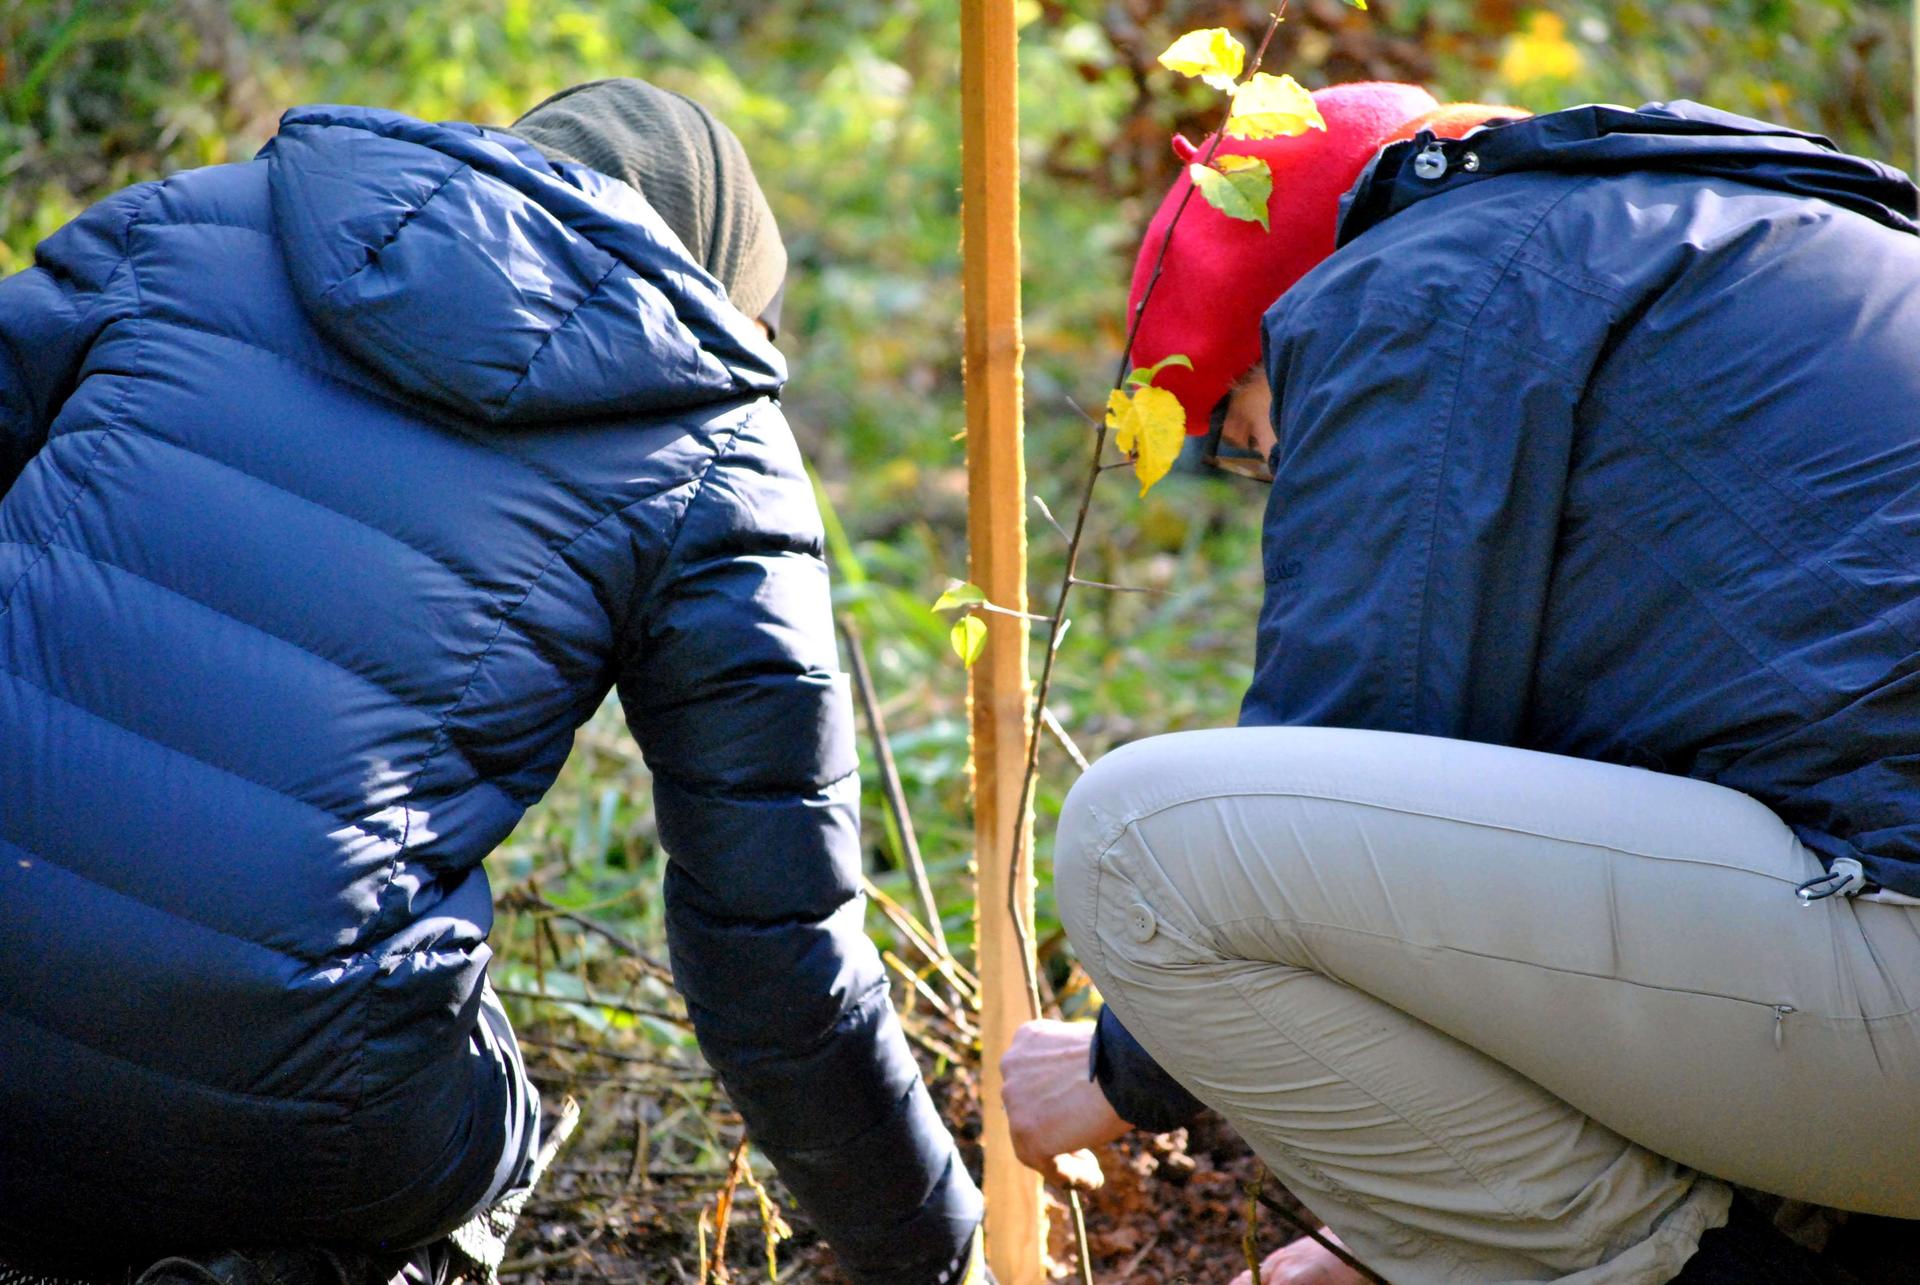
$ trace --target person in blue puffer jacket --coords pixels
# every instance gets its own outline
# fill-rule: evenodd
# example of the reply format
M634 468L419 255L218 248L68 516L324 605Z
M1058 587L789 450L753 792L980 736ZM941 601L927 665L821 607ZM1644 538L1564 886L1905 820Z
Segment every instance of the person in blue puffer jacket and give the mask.
M1223 149L1265 151L1275 173L1272 232L1181 222L1132 358L1190 357L1194 376L1176 384L1191 430L1242 441L1269 480L1256 666L1237 728L1150 738L1098 761L1066 799L1054 859L1063 924L1107 1004L1095 1023L1024 1027L1003 1064L1016 1146L1033 1164L1139 1126L1171 1129L1204 1105L1221 1113L1368 1267L1397 1284L1495 1281L1806 1285L1822 1277L1734 1186L1863 1214L1920 1220L1920 370L1920 194L1905 175L1813 136L1690 103L1581 107L1528 119L1468 106L1382 118L1383 86L1321 90L1327 132ZM1359 1285L1361 1272L1305 1240L1265 1264L1264 1280ZM1372 129L1362 158L1324 184L1345 137ZM1161 245L1147 237L1134 299Z
M538 1105L486 980L491 902L482 860L554 781L578 727L615 688L653 775L672 960L700 1042L752 1133L856 1280L948 1283L969 1272L980 1201L905 1046L876 951L863 933L856 756L812 489L777 403L786 369L769 336L786 259L739 142L704 110L635 80L569 90L506 132L339 105L294 109L258 158L131 187L76 218L0 294L0 1259L65 1265L252 1244L407 1248L441 1236L522 1180L538 1134Z

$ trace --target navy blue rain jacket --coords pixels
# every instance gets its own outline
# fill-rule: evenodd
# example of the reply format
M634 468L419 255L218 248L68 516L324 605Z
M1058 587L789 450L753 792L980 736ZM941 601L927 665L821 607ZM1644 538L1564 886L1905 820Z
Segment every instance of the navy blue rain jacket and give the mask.
M1325 725L1419 733L1521 747L1692 776L1748 793L1776 811L1823 861L1852 857L1880 887L1920 896L1920 251L1914 186L1894 169L1835 151L1828 141L1683 102L1635 111L1589 106L1494 128L1457 142L1423 137L1385 149L1346 200L1338 250L1265 316L1265 365L1275 394L1276 478L1263 532L1267 590L1243 725ZM1100 1037L1103 1081L1128 1119L1164 1127L1193 1106L1108 1016Z
M834 645L819 518L796 446L776 406L784 362L633 189L497 134L352 107L294 110L259 158L122 191L47 240L34 267L0 286L0 1246L59 1248L415 1233L480 1195L493 1169L469 1045L492 911L483 858L554 781L577 728L615 684L655 781L672 957L702 1045L761 1146L861 1279L931 1281L971 1234L979 1200L919 1080L862 923L855 744Z

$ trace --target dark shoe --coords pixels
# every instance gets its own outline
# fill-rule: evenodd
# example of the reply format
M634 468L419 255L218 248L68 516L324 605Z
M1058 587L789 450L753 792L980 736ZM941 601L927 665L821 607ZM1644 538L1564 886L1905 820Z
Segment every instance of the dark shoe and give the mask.
M1735 1196L1727 1224L1703 1233L1696 1253L1673 1280L1671 1285L1825 1285L1826 1279L1813 1256L1782 1233L1745 1199Z

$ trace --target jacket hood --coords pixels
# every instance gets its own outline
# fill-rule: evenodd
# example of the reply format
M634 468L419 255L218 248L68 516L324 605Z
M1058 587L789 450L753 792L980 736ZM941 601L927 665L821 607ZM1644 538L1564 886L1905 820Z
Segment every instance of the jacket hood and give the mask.
M1920 193L1905 174L1885 164L1840 152L1830 140L1685 101L1650 104L1638 110L1595 104L1490 127L1461 140L1440 139L1427 131L1383 149L1343 200L1338 244L1344 245L1384 219L1429 196L1518 170L1593 173L1663 170L1719 178L1831 202L1904 232L1920 235ZM1431 162L1415 167L1415 157L1436 146L1447 162L1443 169Z
M378 109L315 105L289 111L264 151L276 229L296 293L318 330L403 392L481 422L511 426L606 415L660 413L778 390L787 373L781 356L690 256L657 213L634 188L581 166L550 162L523 140L463 123L432 124Z

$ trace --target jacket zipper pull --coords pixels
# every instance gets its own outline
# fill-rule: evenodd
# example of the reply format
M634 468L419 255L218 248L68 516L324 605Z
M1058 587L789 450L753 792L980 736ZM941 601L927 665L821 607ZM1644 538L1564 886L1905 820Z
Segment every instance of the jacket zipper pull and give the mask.
M1796 1011L1795 1007L1790 1005L1774 1005L1773 1009L1775 1016L1773 1031L1773 1039L1776 1049L1783 1049L1784 1031L1784 1023L1786 1016Z

